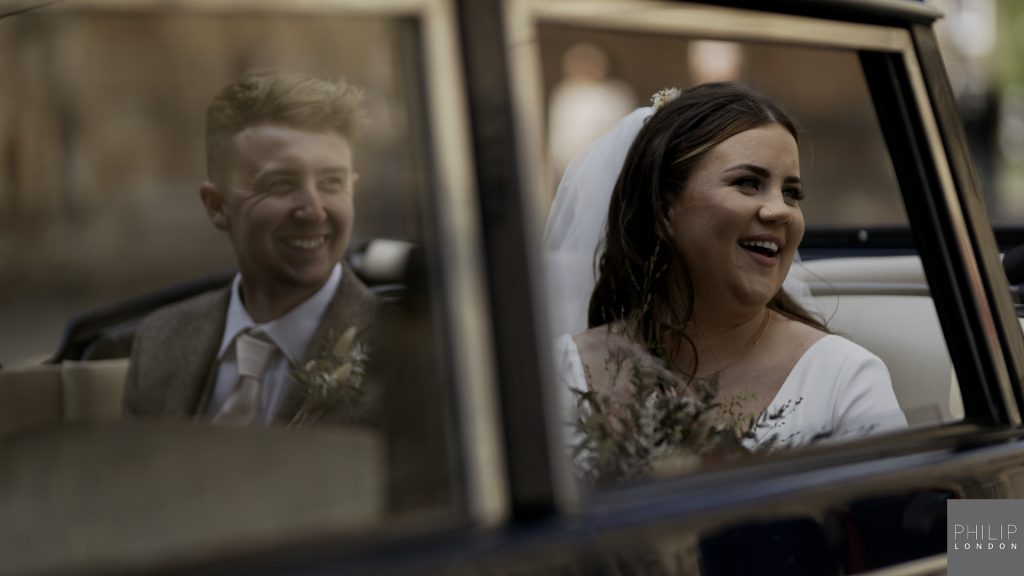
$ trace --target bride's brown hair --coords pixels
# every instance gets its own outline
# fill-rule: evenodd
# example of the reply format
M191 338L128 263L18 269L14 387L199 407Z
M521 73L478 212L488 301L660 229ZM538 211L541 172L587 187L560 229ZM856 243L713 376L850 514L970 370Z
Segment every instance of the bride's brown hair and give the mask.
M694 167L709 150L735 135L768 124L780 124L799 142L798 131L793 121L771 100L741 83L721 82L700 85L682 93L659 109L649 118L631 145L610 200L603 252L598 264L599 276L589 303L588 324L592 327L622 321L635 339L651 352L672 365L682 343L690 346L694 360L688 372L693 376L698 369L695 345L684 330L692 317L694 305L693 281L689 265L673 241L668 211L684 188ZM825 331L826 327L780 288L768 304L769 308L787 317Z

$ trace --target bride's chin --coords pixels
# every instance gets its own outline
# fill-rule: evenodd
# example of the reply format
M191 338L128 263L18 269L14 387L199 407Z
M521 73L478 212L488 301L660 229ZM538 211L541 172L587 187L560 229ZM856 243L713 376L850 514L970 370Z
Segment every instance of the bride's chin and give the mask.
M770 287L766 286L745 290L736 298L739 307L752 309L766 307L776 295L781 287Z

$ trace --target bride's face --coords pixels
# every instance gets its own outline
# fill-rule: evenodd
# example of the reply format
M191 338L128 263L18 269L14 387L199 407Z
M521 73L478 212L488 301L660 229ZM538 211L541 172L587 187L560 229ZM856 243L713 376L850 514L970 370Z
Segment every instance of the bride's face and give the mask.
M677 245L690 266L694 285L696 312L715 313L766 305L782 285L804 233L804 222L799 202L802 197L797 143L790 133L780 124L769 124L737 134L714 147L699 160L683 190L672 206L670 220Z

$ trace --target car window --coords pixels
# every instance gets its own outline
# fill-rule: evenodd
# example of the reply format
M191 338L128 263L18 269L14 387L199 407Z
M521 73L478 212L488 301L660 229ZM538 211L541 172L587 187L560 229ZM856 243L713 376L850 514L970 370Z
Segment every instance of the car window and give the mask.
M51 14L45 10L2 20L6 67L18 81L6 82L5 195L4 327L18 325L32 317L32 330L4 331L3 362L7 365L46 357L55 348L67 319L77 312L235 267L233 255L222 234L205 220L197 189L205 172L202 135L207 102L227 79L253 68L290 68L330 76L347 76L374 97L367 100L370 128L362 135L355 161L360 178L359 217L351 234L356 243L376 238L422 241L422 169L415 169L416 155L409 145L408 84L416 79L398 72L402 57L399 39L409 35L395 22L380 18L315 19L305 15L170 14L134 13ZM323 52L332 42L373 43L372 61L346 50ZM158 54L167 60L157 71L151 64ZM388 169L399 162L405 169Z
M0 515L22 519L0 528L6 566L13 571L105 571L114 567L187 566L254 549L277 549L304 541L441 530L501 514L494 482L482 485L500 458L489 399L488 339L475 242L477 227L453 40L432 30L450 17L434 3L327 2L294 7L263 3L132 4L99 1L46 5L0 17L0 159L0 364L0 442L11 477L0 490ZM281 397L259 396L259 403L277 402L271 427L210 426L243 387L218 389L225 358L235 357L242 377L241 336L226 334L234 296L259 325L245 272L290 274L345 232L332 215L301 228L285 199L297 194L298 181L316 209L338 202L345 182L354 183L347 249L335 292L320 300L325 310L307 330L306 353L280 349ZM218 177L207 172L206 108L222 89L251 71L345 81L361 93L365 125L358 135L340 137L333 129L255 123L269 135L269 162L252 179L257 202L217 205L207 201ZM177 326L166 343L148 339L158 325ZM351 151L351 166L331 155L339 146ZM457 442L457 429L474 436L472 447ZM296 132L313 146L289 148ZM246 255L261 251L262 264L253 268ZM232 283L241 263L243 275L237 290ZM245 193L249 180L229 181ZM37 545L19 546L27 533Z
M635 107L649 105L652 94L667 87L686 87L714 80L741 79L782 100L800 124L802 173L809 190L824 190L828 193L811 194L800 204L809 226L816 228L867 226L905 226L907 221L895 178L855 52L823 49L815 50L788 45L693 38L681 38L543 24L538 28L547 108L549 154L555 183L570 160ZM656 54L673 53L671 61L651 65Z
M798 123L800 176L806 197L799 202L808 237L832 230L868 235L879 229L906 228L909 224L903 197L857 50L826 40L819 46L797 45L771 33L759 34L750 26L734 37L722 29L730 27L700 11L654 14L654 8L622 23L597 9L582 15L571 10L537 9L532 29L523 18L520 39L529 38L514 56L523 82L535 81L519 91L523 130L544 140L544 155L526 153L543 177L536 180L538 213L548 223L541 243L547 284L549 338L553 341L554 381L561 394L567 446L578 471L589 481L684 474L730 458L724 454L779 453L781 448L830 445L875 434L958 421L965 414L947 346L920 259L913 247L898 254L884 250L853 253L841 246L814 250L795 258L786 288L834 334L805 351L770 391L750 391L770 397L761 415L731 412L735 396L698 387L702 380L722 378L733 365L742 366L746 353L733 354L734 363L708 361L723 371L674 381L680 389L698 390L705 403L685 404L659 386L644 385L644 373L660 374L644 363L651 353L631 343L612 347L607 324L594 320L596 296L569 293L577 283L570 277L594 273L598 265L569 268L555 221L567 214L594 214L582 207L586 192L574 203L560 204L555 189L572 158L585 151L635 107L651 105L651 95L668 87L686 89L710 81L741 81L777 102ZM839 413L854 408L839 401L846 387L841 371L815 375L815 386L796 393L791 388L828 342L840 340L856 344L885 366L882 379L891 378L894 427L867 425L859 435L842 433ZM801 412L815 402L814 396L832 385L835 396L812 412L832 411L831 424L790 426L786 420L804 421ZM762 425L778 432L775 440L803 435L803 441L755 443L741 433ZM721 438L706 433L710 413L712 430L740 430L739 447L719 450ZM586 173L581 160L569 174L583 182ZM625 382L624 388L605 388L605 378ZM701 35L700 29L716 29L714 36ZM646 359L637 365L628 359L636 355ZM748 17L738 10L729 17Z

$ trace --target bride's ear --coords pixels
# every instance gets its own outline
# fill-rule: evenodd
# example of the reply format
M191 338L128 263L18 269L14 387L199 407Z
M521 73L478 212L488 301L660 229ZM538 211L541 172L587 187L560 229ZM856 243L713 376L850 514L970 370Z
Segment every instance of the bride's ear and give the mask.
M675 205L673 202L663 213L662 218L662 225L658 230L658 235L662 241L670 241L674 240L674 219Z

